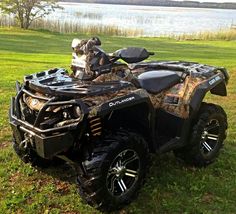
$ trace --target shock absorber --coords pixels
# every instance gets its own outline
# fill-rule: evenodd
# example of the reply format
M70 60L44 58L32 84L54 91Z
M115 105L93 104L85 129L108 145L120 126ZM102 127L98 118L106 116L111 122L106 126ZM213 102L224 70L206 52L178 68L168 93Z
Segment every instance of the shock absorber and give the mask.
M93 137L101 136L102 132L102 126L101 119L98 117L94 117L92 118L91 118L89 122L90 126L91 133Z

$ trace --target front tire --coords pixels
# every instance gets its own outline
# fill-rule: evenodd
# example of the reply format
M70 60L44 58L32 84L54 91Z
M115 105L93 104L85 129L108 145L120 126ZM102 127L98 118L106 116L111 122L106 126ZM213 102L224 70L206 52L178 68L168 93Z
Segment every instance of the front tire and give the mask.
M118 209L131 202L132 200L137 194L144 181L148 163L148 149L147 144L141 136L135 133L121 130L108 136L99 144L95 147L92 159L82 163L86 172L86 176L78 175L78 185L81 197L89 204L96 207L97 209L109 211Z
M192 132L190 138L190 144L184 148L174 151L175 155L183 160L187 163L196 166L201 167L206 166L211 163L215 161L219 154L221 148L226 137L227 123L227 116L223 108L217 105L213 104L209 104L203 103L200 109L198 117L193 127Z

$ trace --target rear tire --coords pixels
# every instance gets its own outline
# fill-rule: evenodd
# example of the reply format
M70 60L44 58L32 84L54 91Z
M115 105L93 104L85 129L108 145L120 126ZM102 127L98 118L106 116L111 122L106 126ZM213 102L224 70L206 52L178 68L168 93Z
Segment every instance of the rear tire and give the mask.
M78 186L81 197L89 204L97 208L97 209L109 211L119 209L133 200L144 181L144 180L148 166L148 146L144 139L139 135L135 133L122 130L105 137L103 141L95 147L92 159L82 163L86 172L86 176L78 175Z
M226 137L227 123L227 116L223 108L217 105L213 104L209 104L203 103L200 109L199 114L191 133L189 145L183 148L174 151L175 155L183 160L188 164L200 167L206 166L211 163L215 161L219 154L221 148Z

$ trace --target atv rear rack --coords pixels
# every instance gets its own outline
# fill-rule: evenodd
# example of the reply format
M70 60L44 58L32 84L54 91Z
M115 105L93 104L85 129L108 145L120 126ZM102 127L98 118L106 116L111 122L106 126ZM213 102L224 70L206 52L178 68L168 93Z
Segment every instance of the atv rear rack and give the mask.
M197 77L199 76L208 78L214 75L217 71L221 71L224 76L226 84L229 80L229 76L227 70L223 67L219 67L211 66L194 62L178 61L152 61L147 63L143 62L135 64L130 64L129 67L133 72L137 69L144 68L148 69L148 71L153 70L171 70L181 74L179 75L182 77L190 75Z

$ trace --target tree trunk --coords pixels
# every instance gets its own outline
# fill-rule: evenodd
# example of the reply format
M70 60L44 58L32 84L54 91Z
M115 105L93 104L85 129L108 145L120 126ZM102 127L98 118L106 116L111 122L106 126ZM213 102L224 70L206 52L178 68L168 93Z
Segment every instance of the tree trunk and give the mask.
M23 24L22 20L20 20L20 26L23 30L24 26L24 22Z

